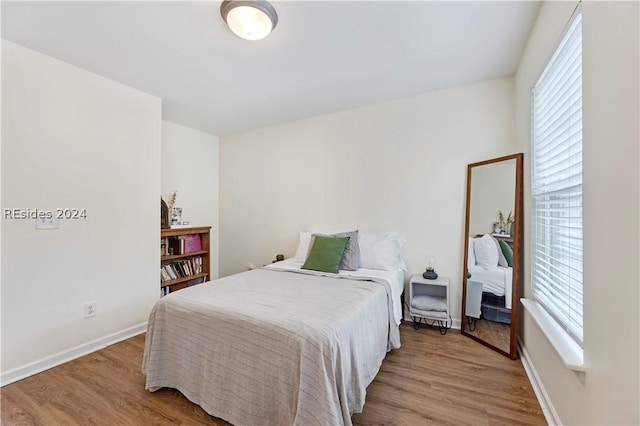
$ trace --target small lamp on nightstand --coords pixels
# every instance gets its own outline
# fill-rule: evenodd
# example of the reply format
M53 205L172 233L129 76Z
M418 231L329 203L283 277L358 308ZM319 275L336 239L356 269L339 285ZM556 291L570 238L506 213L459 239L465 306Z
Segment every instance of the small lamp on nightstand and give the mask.
M435 270L435 259L433 255L428 255L427 262L427 266L426 270L423 274L423 278L433 280L438 278L438 275Z

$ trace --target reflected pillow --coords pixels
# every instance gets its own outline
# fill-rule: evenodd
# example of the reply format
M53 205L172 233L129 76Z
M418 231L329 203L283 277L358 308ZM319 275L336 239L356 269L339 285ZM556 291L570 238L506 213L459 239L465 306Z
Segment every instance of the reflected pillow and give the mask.
M476 262L474 248L474 239L470 237L468 239L468 251L467 268L468 270L472 268L472 267L476 265Z
M499 245L499 240L494 237L492 237L498 249L499 258L498 261L498 266L505 267L506 267L510 266L507 261L507 260L504 255L500 244Z
M311 270L334 273L338 273L340 264L350 237L336 237L330 236L316 235L307 258L301 268Z
M476 264L484 269L488 269L491 267L497 267L499 258L498 248L490 235L486 234L483 237L475 239L474 244L474 249L476 261Z
M513 267L513 251L511 247L504 241L503 240L499 240L499 245L509 267Z

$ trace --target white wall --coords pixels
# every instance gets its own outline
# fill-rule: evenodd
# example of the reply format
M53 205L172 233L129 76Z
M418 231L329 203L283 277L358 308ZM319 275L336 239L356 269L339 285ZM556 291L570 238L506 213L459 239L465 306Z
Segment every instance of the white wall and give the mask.
M161 103L159 99L4 40L2 46L2 208L39 209L86 208L87 219L60 221L58 230L35 231L35 220L2 220L2 383L14 372L43 359L50 359L92 341L146 323L152 305L159 297L158 275ZM83 320L83 303L97 301L97 317Z
M586 374L581 376L567 369L528 314L524 314L524 331L521 338L546 391L552 408L563 424L639 424L640 379L639 286L639 154L638 143L640 136L638 127L639 107L639 8L637 2L588 2L583 2L583 127L584 207L584 355ZM529 92L556 48L564 28L575 6L573 2L549 2L543 4L516 76L517 120L518 144L528 157L530 142L530 101ZM530 240L529 228L529 167L525 160L525 248ZM528 260L525 265L525 294L530 295L530 266Z
M410 274L424 272L428 252L436 256L436 271L452 280L452 314L459 319L461 302L460 287L464 231L466 164L513 153L515 145L513 78L504 78L292 122L220 138L220 204L221 276L245 270L249 263L260 264L269 263L279 252L293 257L299 231L314 226L399 231L406 239L406 251Z
M218 229L218 200L219 196L218 171L218 137L207 133L167 121L162 121L162 156L161 189L163 200L168 201L173 193L177 191L175 207L182 207L182 221L188 221L190 226L211 226L211 278L218 278L218 248L219 244Z

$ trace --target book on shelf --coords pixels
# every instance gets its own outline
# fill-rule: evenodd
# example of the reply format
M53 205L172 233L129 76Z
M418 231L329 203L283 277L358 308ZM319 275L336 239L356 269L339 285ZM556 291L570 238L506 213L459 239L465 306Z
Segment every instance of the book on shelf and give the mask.
M175 279L174 280L178 278L178 276L174 269L170 266L172 265L165 265L165 267L167 270L167 271L171 277L171 279Z
M178 277L183 277L184 275L184 273L181 268L179 264L180 263L173 263L169 265L175 272Z
M181 262L181 265L184 271L186 277L191 275L190 271L188 267L188 263L186 260Z
M161 265L161 288L165 288L169 289L172 281L178 280L182 278L187 278L198 275L203 274L202 261L202 256L194 256L186 259L177 260L166 262ZM190 281L188 285L199 283L206 281L206 275L203 277L197 277L198 282ZM168 283L168 285L164 285L164 283Z
M202 250L201 238L200 234L188 234L180 236L183 241L184 254L196 252Z
M180 255L185 254L184 241L180 236L176 237L173 237L169 239L169 246L171 250L171 254L174 255Z
M190 259L191 265L190 265L194 273L194 274L198 274L202 273L202 264L201 266L202 258L199 256Z
M199 256L193 258L169 263L161 267L161 272L162 282L168 281L199 274L202 273L202 258Z
M161 282L164 282L172 280L172 278L168 272L167 268L161 267Z

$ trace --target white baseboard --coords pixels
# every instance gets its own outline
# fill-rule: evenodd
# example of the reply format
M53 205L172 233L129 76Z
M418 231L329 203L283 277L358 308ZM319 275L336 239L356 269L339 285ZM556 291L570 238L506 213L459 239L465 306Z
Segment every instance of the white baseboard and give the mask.
M554 407L532 362L526 349L523 345L521 340L518 337L518 349L523 366L542 409L547 423L551 426L561 426L562 424Z
M4 386L75 359L145 332L148 324L144 323L113 333L103 337L77 346L5 372L0 375L0 386Z
M462 329L461 328L461 320L458 318L453 318L452 321L452 326L451 328L458 330Z

